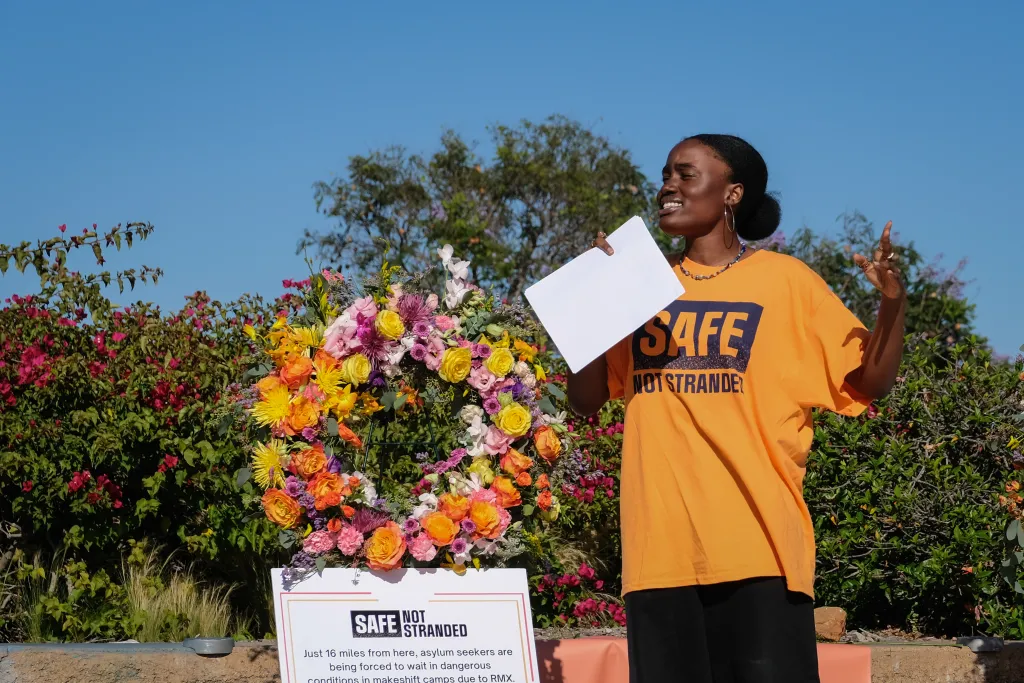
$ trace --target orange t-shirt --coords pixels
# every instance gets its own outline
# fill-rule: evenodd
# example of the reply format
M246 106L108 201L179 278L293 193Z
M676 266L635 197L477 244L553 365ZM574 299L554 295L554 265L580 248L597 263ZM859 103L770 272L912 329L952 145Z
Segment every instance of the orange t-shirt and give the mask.
M869 333L820 277L798 259L760 250L712 280L693 280L675 269L687 292L607 353L610 396L626 398L621 480L621 522L623 553L623 594L636 590L719 583L766 576L784 576L790 590L814 596L815 548L812 522L801 491L813 433L812 408L823 408L846 415L858 415L868 404L844 382L847 374L859 367ZM692 274L711 274L719 269L684 261Z

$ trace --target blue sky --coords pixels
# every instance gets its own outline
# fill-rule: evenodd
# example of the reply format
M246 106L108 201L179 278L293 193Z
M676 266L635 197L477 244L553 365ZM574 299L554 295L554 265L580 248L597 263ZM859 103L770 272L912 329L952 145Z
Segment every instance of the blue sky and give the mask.
M303 276L305 268L294 247L303 229L327 227L313 206L311 184L343 171L348 156L395 143L429 153L446 127L486 143L486 126L561 113L580 120L629 150L650 178L657 178L667 150L682 136L697 132L732 132L746 137L763 152L771 172L770 187L782 193L785 232L805 225L829 231L842 211L858 209L880 225L891 218L900 235L951 266L965 256L980 328L1004 354L1024 343L1024 309L1015 266L1023 247L1017 186L1024 150L1021 27L1024 3L1004 0L971 7L963 2L651 2L381 3L323 2L48 2L0 3L0 242L47 237L63 222L74 228L136 220L151 221L158 230L144 246L112 260L115 267L143 263L164 267L167 279L139 295L171 308L197 288L224 300L248 292L278 294L282 278ZM27 290L29 283L10 276L0 281L0 296Z

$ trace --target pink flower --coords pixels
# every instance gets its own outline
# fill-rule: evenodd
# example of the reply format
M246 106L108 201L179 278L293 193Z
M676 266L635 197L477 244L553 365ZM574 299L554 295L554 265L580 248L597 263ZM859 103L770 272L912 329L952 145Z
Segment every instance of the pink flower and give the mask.
M501 455L507 452L514 439L507 435L494 425L491 425L485 437L484 446L484 450L491 455Z
M168 454L164 458L164 463L168 468L172 468L176 466L179 461L178 457Z
M377 306L372 297L368 296L357 300L346 310L351 318L358 322L366 321L374 319L378 312Z
M427 535L423 533L417 534L409 545L409 552L417 561L426 562L433 560L437 553L435 545Z
M483 359L487 359L491 356L492 350L490 346L486 344L473 344L473 356Z
M450 330L454 328L454 321L450 317L446 316L435 316L434 321L435 326L442 331L446 331Z
M303 542L303 550L310 555L319 555L331 551L335 546L335 540L332 534L326 530L318 530L310 534Z
M495 492L489 489L479 489L472 493L469 498L470 502L474 502L481 501L491 503L496 503L496 496Z
M484 367L480 366L475 368L471 371L467 381L470 385L479 392L483 393L491 390L497 379L493 373Z
M325 330L324 350L333 357L340 358L350 354L359 344L357 337L358 325L349 315L341 315Z
M502 407L498 398L492 396L484 401L483 406L488 415L494 415L501 411Z
M414 343L410 350L410 356L415 360L422 363L426 358L428 354L427 348L425 345L418 343Z
M578 572L579 576L583 578L588 580L593 579L595 575L595 571L584 562L579 568Z
M511 514L504 508L499 506L498 509L500 524L500 532L503 533L508 528L511 523L512 519Z
M121 332L116 332L112 335L112 339L115 343L123 341L127 335Z
M363 534L350 525L345 525L337 536L337 547L340 552L347 556L354 556L362 546L364 541Z

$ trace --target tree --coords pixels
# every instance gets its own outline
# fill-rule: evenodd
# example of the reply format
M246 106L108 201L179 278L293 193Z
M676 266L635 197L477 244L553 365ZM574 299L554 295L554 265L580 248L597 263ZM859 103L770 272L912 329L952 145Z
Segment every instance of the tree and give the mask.
M837 237L815 233L805 227L798 231L788 241L781 232L757 246L783 252L801 259L821 276L859 319L870 328L874 325L879 302L877 292L867 281L853 261L853 253L871 254L877 246L880 231L862 214L855 212L839 216L842 226ZM908 293L907 334L917 339L938 338L946 347L962 342L973 335L974 305L965 300L961 275L965 262L960 262L953 270L943 270L939 259L927 260L912 243L896 246L903 278Z
M441 149L427 159L398 147L350 158L347 176L314 185L318 210L339 220L335 228L324 234L307 231L299 249L314 248L320 257L340 267L363 271L378 264L382 242L390 246L389 260L413 272L433 264L433 249L447 243L472 260L473 279L482 286L493 287L513 299L534 282L585 250L597 231L613 229L634 214L649 215L655 190L626 152L574 121L556 115L539 124L524 121L517 127L497 126L490 130L495 156L487 163L458 134L449 131L441 138Z

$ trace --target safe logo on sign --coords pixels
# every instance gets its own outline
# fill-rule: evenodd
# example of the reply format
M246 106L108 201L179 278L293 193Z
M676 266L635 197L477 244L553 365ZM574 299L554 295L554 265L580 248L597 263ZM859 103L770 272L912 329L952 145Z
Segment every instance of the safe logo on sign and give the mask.
M401 612L397 610L388 611L351 611L352 634L354 638L394 638L401 637L402 625Z
M463 638L468 637L468 627L464 624L438 623L426 624L426 610L356 610L351 612L352 637L357 638Z

